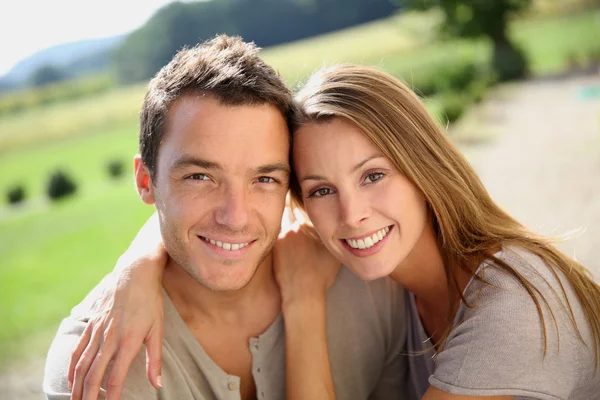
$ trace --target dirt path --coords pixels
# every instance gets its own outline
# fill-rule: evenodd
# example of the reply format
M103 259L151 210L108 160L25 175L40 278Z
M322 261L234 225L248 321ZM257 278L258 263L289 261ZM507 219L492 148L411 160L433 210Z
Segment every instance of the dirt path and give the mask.
M555 236L575 230L580 230L574 237L559 246L568 255L573 256L590 269L600 280L600 257L594 254L595 246L600 246L600 75L560 80L534 81L500 88L492 92L486 101L457 126L457 136L472 136L475 130L492 138L488 144L472 145L461 145L481 177L493 198L510 213L529 228L539 233Z
M497 202L529 227L541 233L556 235L574 229L586 229L580 235L561 246L564 251L577 257L582 263L594 271L596 278L600 280L600 257L595 257L594 246L600 246L600 97L584 99L586 90L596 88L600 91L600 76L564 80L528 82L494 90L484 103L472 110L467 117L453 129L453 135L460 137L478 137L482 134L492 138L489 142L474 144L462 142L461 146L479 173L491 194ZM41 380L44 360L40 357L29 362L23 362L10 368L0 375L0 399L38 400L43 398L41 391Z

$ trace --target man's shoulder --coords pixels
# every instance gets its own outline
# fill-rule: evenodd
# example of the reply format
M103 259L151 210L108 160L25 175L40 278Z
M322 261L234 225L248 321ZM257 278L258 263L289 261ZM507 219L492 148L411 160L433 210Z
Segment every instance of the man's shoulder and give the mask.
M94 288L81 303L74 307L70 315L62 321L49 349L46 360L43 384L43 391L49 399L57 400L70 399L70 394L67 377L71 354L77 345L92 315L92 309L91 305L98 294L98 290L102 290L104 281ZM153 389L146 377L144 353L140 352L133 362L129 370L124 392L122 398L146 398L128 396L128 393L148 393ZM102 387L106 384L107 375L104 379ZM103 398L104 391L102 388L100 398Z
M47 356L43 384L43 390L49 399L59 399L68 398L70 391L68 387L67 378L71 352L75 347L85 328L86 324L85 322L76 318L69 317L63 320L52 343Z
M328 293L328 299L335 300L342 299L351 302L362 302L367 297L378 303L387 303L404 304L405 294L405 289L390 278L386 277L367 281L361 279L346 267L342 267L339 272L334 283Z
M327 299L328 317L331 313L345 315L350 319L358 319L363 321L362 326L369 323L391 327L404 321L405 307L405 289L390 278L381 278L369 281L362 280L346 267L341 267L335 282L329 290Z

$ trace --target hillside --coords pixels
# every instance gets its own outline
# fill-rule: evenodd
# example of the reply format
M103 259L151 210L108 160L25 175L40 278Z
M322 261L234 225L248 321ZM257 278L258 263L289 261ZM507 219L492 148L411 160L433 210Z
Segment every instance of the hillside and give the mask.
M17 85L21 84L28 78L30 74L43 65L54 65L64 67L67 75L74 76L78 76L88 72L95 72L106 67L110 61L109 54L114 48L120 44L126 35L120 35L111 37L85 40L56 45L39 51L17 63L9 72L0 78L0 88L8 84Z

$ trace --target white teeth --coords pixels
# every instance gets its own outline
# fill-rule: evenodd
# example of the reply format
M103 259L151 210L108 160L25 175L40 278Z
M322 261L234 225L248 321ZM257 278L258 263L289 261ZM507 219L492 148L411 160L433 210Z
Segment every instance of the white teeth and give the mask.
M367 249L373 246L385 237L389 231L389 227L386 227L369 236L362 239L356 239L358 240L350 239L346 239L346 241L350 247L354 248L363 249Z
M212 240L205 237L201 237L203 240L213 245L215 245L220 248L233 251L238 250L248 245L249 243L250 242L242 243L234 243L236 244Z
M370 238L373 243L374 244L375 244L380 240L377 234L378 233L373 233L375 234L372 234Z

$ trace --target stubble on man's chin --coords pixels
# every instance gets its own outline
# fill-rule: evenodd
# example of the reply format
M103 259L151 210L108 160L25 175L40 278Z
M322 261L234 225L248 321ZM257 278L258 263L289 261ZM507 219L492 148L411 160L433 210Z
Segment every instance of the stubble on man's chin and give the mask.
M266 259L269 257L277 239L277 236L274 237L261 255L257 263L254 265L252 273L246 282L237 288L229 290L226 289L220 290L214 288L215 285L210 284L204 280L195 272L197 269L187 255L183 254L185 252L176 250L181 248L177 238L171 238L174 245L173 246L165 246L172 261L172 266L183 269L190 277L203 287L214 292L227 291L235 291L240 290L247 286L254 278L257 272ZM223 260L222 265L226 268L234 265L239 261L233 260Z

